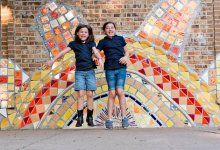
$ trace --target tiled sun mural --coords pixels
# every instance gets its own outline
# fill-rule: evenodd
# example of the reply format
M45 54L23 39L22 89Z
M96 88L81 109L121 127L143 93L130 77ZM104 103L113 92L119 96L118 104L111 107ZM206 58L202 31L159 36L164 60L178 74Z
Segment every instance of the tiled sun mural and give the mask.
M128 63L127 76L125 87L125 92L127 103L127 116L129 120L130 127L173 127L196 126L216 126L220 125L220 118L219 107L216 103L217 95L216 91L220 89L217 84L220 73L211 67L206 72L203 77L199 77L196 72L189 68L182 60L178 59L184 51L184 46L187 42L190 32L191 25L199 10L200 6L200 0L164 0L159 2L153 7L152 11L148 14L140 28L131 35L124 35L130 54L130 58ZM27 76L24 71L11 61L6 59L0 59L0 126L1 130L14 129L29 129L60 128L64 129L71 128L75 128L77 113L76 93L74 91L74 86L75 58L73 52L66 54L63 58L54 63L51 69L44 68L33 73L31 77ZM39 9L39 13L35 17L35 29L41 37L52 58L65 48L69 42L73 40L74 32L79 23L87 23L74 7L58 4L54 1L50 1ZM104 127L104 123L107 117L107 104L108 90L103 70L99 69L96 70L97 86L94 96L94 122L97 127ZM121 128L121 118L118 99L116 99L114 113L114 128ZM217 57L217 68L219 68L220 57ZM102 36L97 36L96 43L100 40ZM85 100L84 107L86 113L87 105ZM83 129L88 126L84 122ZM104 57L103 53L100 54Z

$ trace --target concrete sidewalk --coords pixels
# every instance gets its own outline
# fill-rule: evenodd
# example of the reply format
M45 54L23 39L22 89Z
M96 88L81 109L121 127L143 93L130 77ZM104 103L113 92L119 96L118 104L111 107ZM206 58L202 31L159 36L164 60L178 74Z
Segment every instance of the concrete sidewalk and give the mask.
M220 131L216 128L156 128L140 129L130 128L126 130L122 129L117 129L111 130L92 128L90 129L84 129L62 130L24 130L4 131L0 131L0 150L71 150L128 150L184 150L220 150Z

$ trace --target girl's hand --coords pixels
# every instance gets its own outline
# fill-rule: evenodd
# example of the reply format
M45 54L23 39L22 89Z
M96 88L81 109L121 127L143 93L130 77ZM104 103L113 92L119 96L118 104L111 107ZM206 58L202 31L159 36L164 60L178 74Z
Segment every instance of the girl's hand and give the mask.
M102 70L104 68L104 64L102 59L100 59L102 58L98 59L99 66L100 66Z
M92 54L92 59L93 61L97 61L97 59L95 55L96 54Z
M128 58L129 57L125 56L121 58L120 57L119 63L122 64L126 65L127 63Z

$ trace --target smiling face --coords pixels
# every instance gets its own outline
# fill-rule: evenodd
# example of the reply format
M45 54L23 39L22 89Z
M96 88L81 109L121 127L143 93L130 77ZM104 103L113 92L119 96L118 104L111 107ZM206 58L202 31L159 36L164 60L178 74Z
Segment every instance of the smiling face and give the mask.
M108 23L105 28L104 31L104 32L107 36L111 38L112 37L115 35L116 31L115 27L112 23Z
M81 28L78 32L77 34L79 38L82 42L85 42L89 36L89 32L87 28L85 27L83 28Z

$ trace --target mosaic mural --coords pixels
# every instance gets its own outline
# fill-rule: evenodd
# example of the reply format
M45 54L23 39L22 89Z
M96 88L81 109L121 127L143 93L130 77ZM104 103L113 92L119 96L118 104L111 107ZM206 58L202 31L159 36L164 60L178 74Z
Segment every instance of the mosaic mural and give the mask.
M130 127L163 127L206 126L220 126L220 118L219 107L216 103L216 86L217 81L216 74L219 75L219 71L208 69L208 79L206 74L202 79L179 58L184 51L184 47L190 34L191 25L200 7L200 0L162 0L154 7L138 30L129 35L122 35L125 37L130 54L128 65L125 92L127 103L126 115L129 119ZM75 128L77 113L76 93L74 91L74 83L75 61L74 52L69 52L63 58L55 62L50 70L44 66L41 70L34 72L30 78L15 64L9 60L0 58L0 99L1 103L0 107L1 119L0 126L1 130L14 129L30 129L59 128L66 129ZM79 23L87 23L74 7L57 4L56 1L51 1L39 8L39 12L35 18L36 26L32 27L38 32L42 39L52 58L65 48L69 42L73 40L74 32ZM99 69L96 70L97 86L94 96L94 122L97 128L103 128L107 115L107 104L108 90L103 70ZM119 107L119 102L116 98L114 113L114 128L121 128L121 113ZM97 43L103 36L96 36ZM84 112L87 108L86 102L84 104ZM88 127L85 123L82 128ZM206 80L211 81L209 85ZM104 57L103 52L100 56Z

